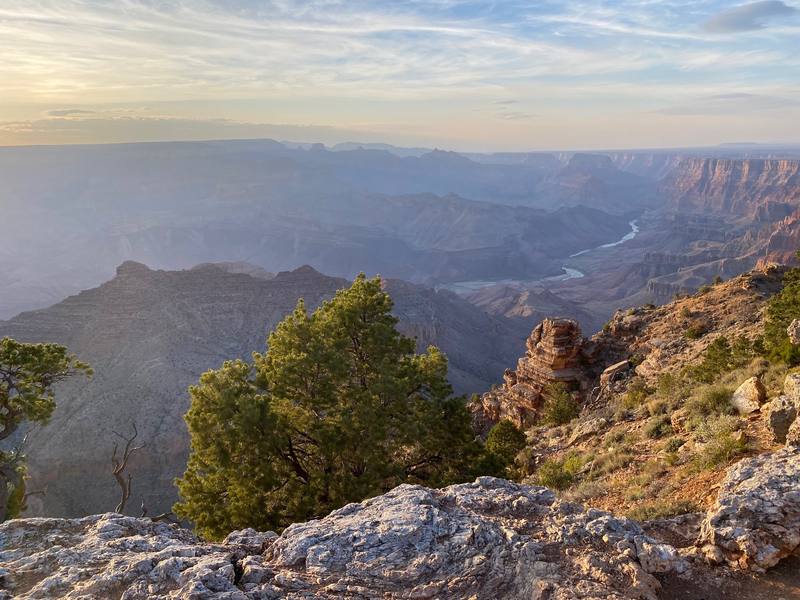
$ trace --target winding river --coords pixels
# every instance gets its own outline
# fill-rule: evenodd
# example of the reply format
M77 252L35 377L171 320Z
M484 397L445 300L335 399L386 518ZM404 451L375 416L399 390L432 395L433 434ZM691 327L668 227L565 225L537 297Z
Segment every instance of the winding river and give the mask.
M532 280L507 279L499 280L479 280L459 282L437 286L437 288L444 289L463 294L469 293L487 287L495 285L521 285L526 286L550 282L561 282L569 280L583 278L586 274L574 268L563 266L563 274ZM628 222L631 230L618 240L595 247L583 250L570 255L570 258L578 257L597 250L614 247L634 239L640 230L636 220Z

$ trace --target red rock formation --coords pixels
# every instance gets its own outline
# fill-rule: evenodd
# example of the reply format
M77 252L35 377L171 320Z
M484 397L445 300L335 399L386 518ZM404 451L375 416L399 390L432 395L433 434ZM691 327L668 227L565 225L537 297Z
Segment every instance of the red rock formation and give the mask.
M721 213L732 216L759 218L770 220L781 218L800 205L800 160L757 159L737 160L709 158L693 158L682 161L662 182L662 189L671 199L673 208L680 211L695 211Z
M471 404L470 408L473 414L473 420L478 431L485 432L494 424L504 419L510 420L520 427L528 427L535 421L544 401L543 392L551 384L562 383L575 392L586 393L589 380L584 371L584 366L594 353L594 344L583 338L578 322L568 319L546 319L533 330L527 342L527 354L518 360L517 370L507 369L504 375L504 384L498 389L488 392Z
M797 210L791 215L780 221L772 232L766 245L765 256L759 260L757 267L762 268L769 264L790 264L797 263L796 253L800 248L800 210Z

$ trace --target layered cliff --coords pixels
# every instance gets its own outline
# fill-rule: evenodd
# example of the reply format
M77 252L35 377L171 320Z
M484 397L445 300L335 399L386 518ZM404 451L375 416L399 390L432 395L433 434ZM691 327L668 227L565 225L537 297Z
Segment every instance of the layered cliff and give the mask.
M470 406L476 429L484 433L499 421L506 419L525 429L536 421L544 402L544 393L552 384L560 384L582 398L588 393L591 380L590 365L596 360L597 346L582 336L579 325L574 320L548 318L538 325L527 340L527 350L525 355L519 359L516 370L506 369L503 386L492 390L472 402Z
M676 165L661 182L661 191L668 197L673 209L686 212L693 211L751 218L758 217L762 220L774 220L785 217L800 205L800 160L756 159L737 160L712 158L687 158Z

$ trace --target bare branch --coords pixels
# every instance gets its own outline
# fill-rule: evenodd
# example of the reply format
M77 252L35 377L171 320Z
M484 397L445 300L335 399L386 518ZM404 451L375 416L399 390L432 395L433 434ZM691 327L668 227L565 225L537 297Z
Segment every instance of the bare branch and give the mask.
M118 443L114 443L111 459L113 469L112 473L116 480L120 488L121 492L120 500L115 509L115 512L122 513L131 495L132 480L132 476L129 472L126 480L125 473L130 457L137 451L142 449L147 445L132 446L138 435L138 430L135 423L132 424L133 435L129 437L124 436L117 432L112 430L113 434L122 439L125 443L121 456L117 456L119 448Z

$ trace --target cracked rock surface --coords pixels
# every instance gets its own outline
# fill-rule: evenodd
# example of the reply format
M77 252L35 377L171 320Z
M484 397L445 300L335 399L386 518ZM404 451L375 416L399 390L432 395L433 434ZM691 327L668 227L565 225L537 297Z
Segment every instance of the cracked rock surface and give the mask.
M201 599L255 600L277 598L489 598L562 599L655 598L660 585L652 573L683 572L687 563L674 548L648 537L636 522L558 500L552 491L492 478L479 478L476 482L435 490L405 484L379 497L343 507L323 519L292 525L280 536L252 531L234 532L221 544L200 543L192 534L173 525L110 513L78 519L20 519L0 525L0 597L39 598Z
M716 503L709 511L701 527L701 542L709 558L720 562L725 561L740 568L761 572L775 565L781 560L800 549L800 447L786 447L776 452L742 460L730 469L719 491Z

